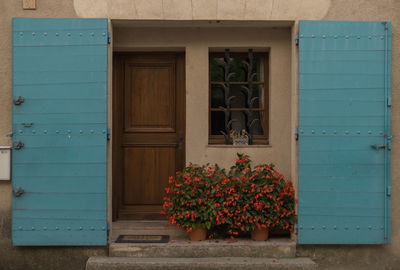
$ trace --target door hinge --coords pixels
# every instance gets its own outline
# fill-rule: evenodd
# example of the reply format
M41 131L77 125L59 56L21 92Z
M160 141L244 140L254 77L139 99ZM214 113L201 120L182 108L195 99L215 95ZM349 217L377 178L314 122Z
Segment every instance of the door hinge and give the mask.
M388 186L387 189L387 196L391 196L392 193L391 186Z
M111 138L111 130L109 129L107 129L107 140L110 140Z
M108 32L107 37L107 43L110 44L111 44L111 33Z
M298 141L299 139L299 131L298 127L295 131L295 140Z
M392 102L391 97L387 97L387 107L391 107L392 106Z
M296 34L295 41L296 46L300 45L299 44L299 36L300 35Z

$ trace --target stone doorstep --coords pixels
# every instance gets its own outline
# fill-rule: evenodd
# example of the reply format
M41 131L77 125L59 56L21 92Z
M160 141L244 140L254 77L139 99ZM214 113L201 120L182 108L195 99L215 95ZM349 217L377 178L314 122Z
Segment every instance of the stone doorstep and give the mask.
M227 240L210 240L194 242L183 240L173 240L168 243L158 243L154 244L138 243L111 243L109 247L109 257L159 258L165 258L169 257L176 258L191 258L214 257L247 257L270 258L295 258L296 250L296 242L287 238L273 238L266 241L253 241L249 239L238 239L237 241Z
M141 270L159 270L164 269L185 270L208 269L233 270L239 269L248 270L263 270L267 269L294 270L313 270L317 269L317 265L310 258L286 258L282 259L264 258L234 257L220 257L190 258L143 258L121 257L90 257L86 265L86 270L126 270L130 269Z

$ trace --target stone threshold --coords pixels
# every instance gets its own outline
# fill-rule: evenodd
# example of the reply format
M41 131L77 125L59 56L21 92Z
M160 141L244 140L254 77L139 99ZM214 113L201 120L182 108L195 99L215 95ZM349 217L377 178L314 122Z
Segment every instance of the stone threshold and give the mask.
M172 240L167 243L111 243L109 247L109 256L118 257L135 257L139 258L172 257L184 258L199 257L248 257L291 258L295 257L296 249L296 243L292 240L288 238L273 238L266 241L253 241L249 239L225 240L214 239L202 241Z
M159 269L184 270L208 269L229 270L262 270L266 269L295 270L316 270L318 265L308 258L285 258L281 259L269 258L230 257L214 257L192 258L143 258L121 257L90 257L86 266L86 270L126 270L130 269L153 270Z

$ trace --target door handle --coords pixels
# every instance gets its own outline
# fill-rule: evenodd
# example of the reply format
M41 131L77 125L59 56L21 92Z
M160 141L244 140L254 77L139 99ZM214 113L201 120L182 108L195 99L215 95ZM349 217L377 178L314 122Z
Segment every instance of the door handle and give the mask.
M184 132L180 131L178 133L178 150L182 150L183 148L183 133Z
M386 147L386 144L378 145L377 144L374 144L370 146L376 150L383 149L387 148Z

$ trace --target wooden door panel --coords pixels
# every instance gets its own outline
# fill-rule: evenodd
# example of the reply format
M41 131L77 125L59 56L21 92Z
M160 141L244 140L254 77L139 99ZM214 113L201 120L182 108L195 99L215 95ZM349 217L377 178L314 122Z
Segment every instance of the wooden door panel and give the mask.
M185 108L184 55L176 53L115 53L114 64L113 123L113 219L155 219L164 218L159 214L162 207L162 199L165 194L165 188L168 184L168 178L184 166L185 140Z
M175 63L158 63L156 66L155 63L127 63L125 69L125 76L126 80L125 91L125 132L175 132Z
M126 147L124 150L124 160L125 164L124 175L124 205L161 205L163 196L166 194L164 189L167 185L169 176L174 175L176 166L175 161L175 149L170 147Z

